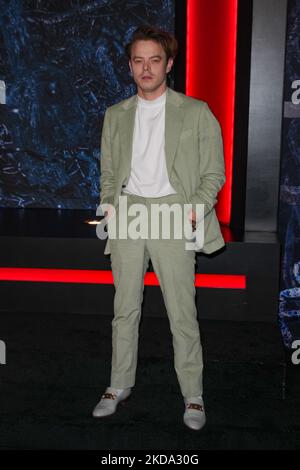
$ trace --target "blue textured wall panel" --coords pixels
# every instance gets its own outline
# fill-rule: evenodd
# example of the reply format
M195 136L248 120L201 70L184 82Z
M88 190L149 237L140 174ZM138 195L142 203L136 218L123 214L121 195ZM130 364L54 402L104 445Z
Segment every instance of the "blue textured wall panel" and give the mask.
M0 105L0 207L36 207L82 209L96 209L99 202L99 167L101 130L104 112L107 107L135 93L135 86L130 78L127 60L123 48L134 28L144 23L156 24L172 32L174 28L174 9L173 0L131 1L34 0L0 0L0 79L6 83L6 104Z
M288 6L288 20L286 54L285 86L284 95L284 114L282 142L281 181L279 215L279 230L282 247L282 263L279 319L284 341L286 347L291 348L294 340L300 339L300 0L290 0Z

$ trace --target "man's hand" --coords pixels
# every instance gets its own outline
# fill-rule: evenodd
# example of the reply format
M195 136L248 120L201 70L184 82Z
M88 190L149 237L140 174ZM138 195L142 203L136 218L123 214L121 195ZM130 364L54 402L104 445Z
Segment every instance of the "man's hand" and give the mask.
M192 226L192 231L195 231L196 229L196 214L194 210L192 209L191 209L188 215L189 221L191 222Z
M105 218L107 222L108 220L114 212L114 206L110 204L109 203L107 210L105 210L104 214L104 218Z

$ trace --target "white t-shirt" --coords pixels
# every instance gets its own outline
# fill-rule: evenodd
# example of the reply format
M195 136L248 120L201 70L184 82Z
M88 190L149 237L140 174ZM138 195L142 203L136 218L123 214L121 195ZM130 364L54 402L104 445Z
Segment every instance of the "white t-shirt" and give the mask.
M133 136L133 148L131 168L131 173L127 184L123 191L127 193L139 195L145 197L158 197L176 193L169 180L166 164L165 149L165 112L166 92L154 100L146 100L138 96L138 100L135 118L135 122Z

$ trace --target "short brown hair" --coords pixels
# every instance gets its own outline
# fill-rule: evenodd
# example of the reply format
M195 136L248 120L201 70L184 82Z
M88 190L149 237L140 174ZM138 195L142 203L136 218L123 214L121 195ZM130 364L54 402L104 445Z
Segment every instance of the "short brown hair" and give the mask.
M134 31L130 41L125 47L126 54L130 60L131 56L131 52L132 46L136 41L141 40L152 40L160 43L164 50L166 54L167 60L171 57L174 59L176 57L178 50L178 43L176 39L173 35L168 32L161 29L155 26L147 25L139 27Z

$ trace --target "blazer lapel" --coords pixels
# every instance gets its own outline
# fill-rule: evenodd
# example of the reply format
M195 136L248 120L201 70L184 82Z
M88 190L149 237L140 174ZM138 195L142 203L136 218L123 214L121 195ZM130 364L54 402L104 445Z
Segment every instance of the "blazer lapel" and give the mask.
M124 173L127 179L129 178L131 169L132 152L133 136L134 126L137 101L137 95L134 95L131 99L124 104L124 108L123 112L119 114L119 128L121 151L121 164L124 169Z
M181 102L180 95L171 89L167 88L166 106L165 115L165 145L166 163L169 179L170 177L172 168L176 151L178 145L182 127L183 123L183 112L180 106Z
M171 89L167 87L165 118L165 145L166 165L169 178L170 177L175 155L179 140L183 123L183 112L180 106L181 104L181 100L180 95ZM130 175L131 168L133 137L136 107L137 105L137 95L133 95L123 106L123 111L119 115L119 127L121 151L122 152L121 165L123 166L127 181Z

